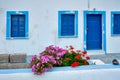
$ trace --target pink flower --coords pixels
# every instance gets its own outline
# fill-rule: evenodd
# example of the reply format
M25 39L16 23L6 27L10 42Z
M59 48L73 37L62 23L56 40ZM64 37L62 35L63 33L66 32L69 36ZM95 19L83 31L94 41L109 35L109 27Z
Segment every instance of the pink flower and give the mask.
M43 63L47 63L49 60L47 57L42 55L41 57L40 55L40 58L42 62Z
M32 57L31 61L33 61L38 57L35 55L33 56Z
M37 66L33 65L32 68L32 72L35 72L35 67Z
M40 62L38 62L36 66L36 68L39 68L40 64Z
M55 58L52 56L47 56L52 63L55 64L56 62Z
M50 70L47 68L43 68L44 71Z

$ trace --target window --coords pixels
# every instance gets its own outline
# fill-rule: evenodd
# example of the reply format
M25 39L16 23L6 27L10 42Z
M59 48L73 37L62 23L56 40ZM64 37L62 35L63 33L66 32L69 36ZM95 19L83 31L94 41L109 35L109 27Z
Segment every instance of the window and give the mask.
M78 35L78 30L77 32L78 28L78 11L59 11L58 14L58 37L77 37Z
M22 39L28 38L28 11L17 11L19 12L15 11L7 11L7 29L5 30L7 30L6 34L6 38L9 39L21 39L24 38Z
M120 12L116 11L117 12L114 11L112 12L111 13L111 34L114 35L120 35Z

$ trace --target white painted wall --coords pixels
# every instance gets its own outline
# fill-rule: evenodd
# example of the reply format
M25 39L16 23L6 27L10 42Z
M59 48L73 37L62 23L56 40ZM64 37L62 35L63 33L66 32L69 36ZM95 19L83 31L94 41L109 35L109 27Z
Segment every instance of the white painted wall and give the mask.
M52 44L53 45L55 45L66 48L64 47L67 45L73 45L76 49L80 49L83 50L83 29L84 25L83 18L83 12L84 10L88 10L88 0L0 0L0 54L3 53L27 53L28 55L37 54L42 51L43 51L45 47ZM29 11L29 39L6 40L6 11ZM110 21L110 11L120 10L119 4L120 2L120 0L108 0L110 1L104 0L89 0L90 2L89 10L93 10L93 8L96 8L96 10L101 11L106 11L106 30L107 38L106 36L107 48L107 53L119 53L120 51L120 49L117 48L120 47L120 42L119 44L120 38L120 36L116 37L111 37L111 33L110 32L111 28ZM77 10L79 14L78 15L78 38L58 38L58 11L61 10Z

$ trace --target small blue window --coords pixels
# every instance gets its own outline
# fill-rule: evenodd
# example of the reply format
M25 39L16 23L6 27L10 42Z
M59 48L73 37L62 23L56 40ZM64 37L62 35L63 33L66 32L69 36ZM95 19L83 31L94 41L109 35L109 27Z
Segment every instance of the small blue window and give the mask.
M7 25L6 32L7 30L6 34L6 38L9 39L24 39L28 38L28 11L7 11Z
M114 35L120 35L120 12L118 11L114 11L112 12L111 13L111 34Z
M77 37L78 35L78 11L59 11L58 14L58 37Z

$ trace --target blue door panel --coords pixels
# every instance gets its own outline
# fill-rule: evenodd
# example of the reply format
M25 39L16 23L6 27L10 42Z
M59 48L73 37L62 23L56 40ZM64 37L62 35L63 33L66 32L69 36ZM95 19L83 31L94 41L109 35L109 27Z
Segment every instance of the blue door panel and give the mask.
M114 24L113 33L116 34L120 34L120 14L114 14Z
M70 36L74 35L74 26L75 22L74 24L75 15L73 14L62 14L61 17L61 35L64 36Z
M101 19L101 15L99 14L88 14L87 17L87 49L89 50L102 49L102 25L101 22L102 24Z

